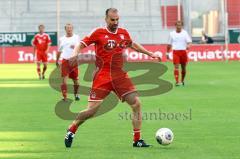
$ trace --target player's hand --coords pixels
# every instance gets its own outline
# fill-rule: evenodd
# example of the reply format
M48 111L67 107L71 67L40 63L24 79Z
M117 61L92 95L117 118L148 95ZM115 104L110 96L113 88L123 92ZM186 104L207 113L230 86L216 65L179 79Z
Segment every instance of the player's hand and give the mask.
M167 60L171 60L170 59L169 53L166 53L166 56Z
M160 63L162 60L159 54L153 53L152 52L148 55L151 57L158 60Z
M74 56L69 59L69 64L72 66L77 66L78 64L78 56Z

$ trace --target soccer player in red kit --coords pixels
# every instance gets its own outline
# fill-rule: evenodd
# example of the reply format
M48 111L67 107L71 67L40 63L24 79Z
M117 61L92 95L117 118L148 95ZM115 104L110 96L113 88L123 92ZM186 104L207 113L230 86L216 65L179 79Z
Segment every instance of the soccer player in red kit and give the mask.
M35 35L33 41L32 40L32 44L34 47L34 52L36 57L37 67L37 72L40 80L41 79L45 79L45 72L47 69L47 61L48 63L47 54L48 53L51 43L51 39L49 35L44 32L45 30L45 26L41 24L41 25L38 26L39 32L39 33ZM40 66L42 62L43 64L43 69L41 73L41 68Z
M162 59L159 56L148 51L139 44L135 42L133 42L127 30L123 28L118 27L119 17L118 10L114 8L110 8L106 10L106 15L105 19L107 26L101 28L97 28L94 30L79 43L75 48L73 54L72 62L73 64L77 62L77 56L80 51L84 48L92 44L96 45L95 46L96 58L95 65L96 63L96 71L93 80L92 86L89 97L87 109L80 112L76 118L69 127L67 133L65 137L65 147L71 147L73 138L79 126L83 123L88 119L94 116L101 104L105 97L112 91L117 95L120 100L125 101L129 104L132 109L133 115L132 121L133 129L133 147L149 147L150 145L145 142L141 137L141 127L142 121L141 110L141 106L139 98L135 88L133 84L125 71L123 71L123 63L124 59L123 55L124 49L129 47L137 51L148 55L153 58L160 60Z
M167 49L167 57L169 60L169 53L172 48L173 52L173 57L174 71L174 75L176 83L176 84L174 85L179 86L182 84L184 87L184 81L186 73L186 68L188 61L187 51L189 48L192 41L188 33L183 29L182 30L183 24L183 22L181 21L177 21L176 24L176 30L171 32L169 38ZM179 80L179 65L181 65L181 82Z

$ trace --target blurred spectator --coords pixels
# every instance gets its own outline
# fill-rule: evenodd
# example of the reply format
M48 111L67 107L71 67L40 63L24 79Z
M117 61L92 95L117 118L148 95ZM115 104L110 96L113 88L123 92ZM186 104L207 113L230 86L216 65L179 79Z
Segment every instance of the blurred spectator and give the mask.
M205 44L210 44L214 43L213 39L206 34L205 31L202 31L202 37L200 43Z

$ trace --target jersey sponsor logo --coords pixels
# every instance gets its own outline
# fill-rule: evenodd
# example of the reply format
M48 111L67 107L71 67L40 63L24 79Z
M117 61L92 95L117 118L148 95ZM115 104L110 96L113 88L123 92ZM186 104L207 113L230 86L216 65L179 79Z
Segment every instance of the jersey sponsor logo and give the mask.
M117 45L115 40L108 40L107 44L104 46L104 49L107 50L111 50L115 49Z
M125 49L131 46L132 45L132 41L130 40L122 40L118 45L115 40L108 40L107 44L104 46L104 48L106 51L110 51L116 48L116 47L120 47L121 49Z

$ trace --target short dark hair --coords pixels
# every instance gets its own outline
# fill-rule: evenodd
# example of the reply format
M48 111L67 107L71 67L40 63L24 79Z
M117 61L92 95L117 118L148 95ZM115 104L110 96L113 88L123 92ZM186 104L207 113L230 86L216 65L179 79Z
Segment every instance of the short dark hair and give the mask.
M40 30L40 27L44 27L44 28L46 27L42 24L41 23L38 27Z
M179 20L174 24L177 25L179 23L181 23L182 27L184 25L183 21Z
M74 26L70 23L67 23L64 27L65 31L67 27L68 26L72 26L72 27Z
M115 8L108 8L105 12L106 17L107 17L109 12L112 11L113 12L117 12L119 11Z

